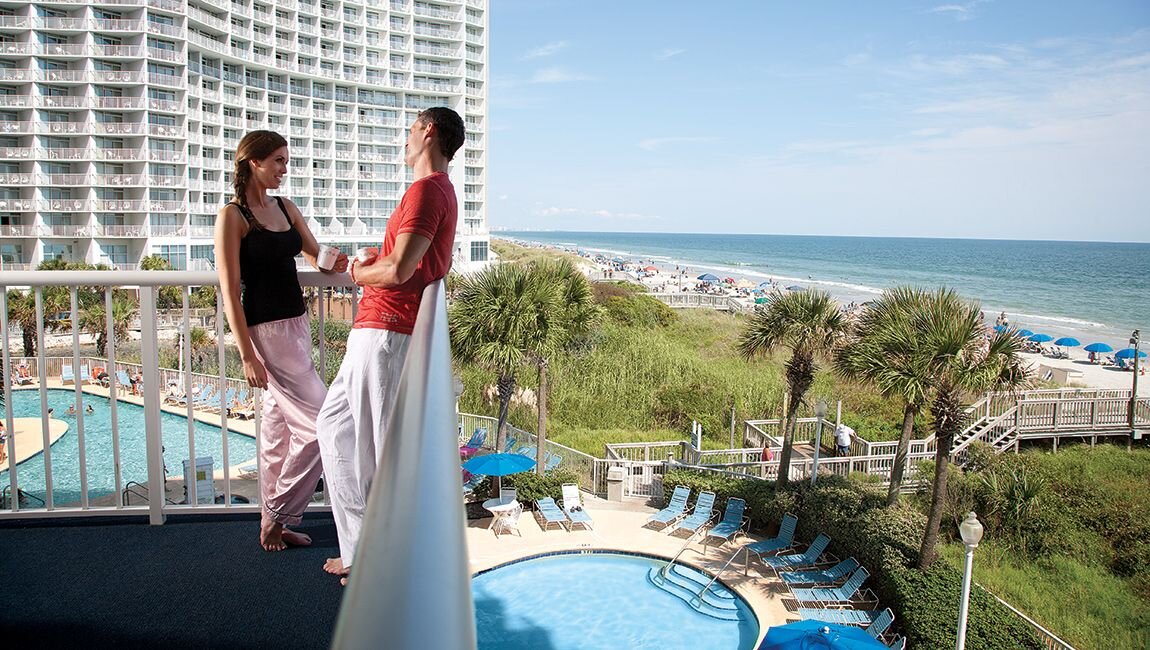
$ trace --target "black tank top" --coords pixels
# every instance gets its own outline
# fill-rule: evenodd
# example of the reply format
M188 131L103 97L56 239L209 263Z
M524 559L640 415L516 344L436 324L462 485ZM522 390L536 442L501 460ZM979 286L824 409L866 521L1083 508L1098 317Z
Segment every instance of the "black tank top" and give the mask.
M268 231L262 227L248 208L233 201L244 217L249 227L248 233L242 238L239 250L242 305L248 326L300 316L306 309L296 270L295 258L302 250L302 237L292 225L291 219L281 198L275 197L289 225L289 230L281 232Z

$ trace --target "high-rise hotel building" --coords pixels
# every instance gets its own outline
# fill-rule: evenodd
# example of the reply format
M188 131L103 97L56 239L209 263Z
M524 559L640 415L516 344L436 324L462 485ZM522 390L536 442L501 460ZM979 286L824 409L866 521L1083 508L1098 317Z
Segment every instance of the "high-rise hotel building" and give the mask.
M407 129L421 108L451 106L464 117L468 136L450 171L461 205L454 268L464 270L480 267L488 258L489 237L486 218L487 0L51 0L40 2L0 1L0 269L34 269L42 260L59 258L132 269L148 254L165 257L174 269L211 269L216 211L230 198L234 148L246 131L270 128L288 137L292 161L282 193L296 201L320 241L349 250L381 242L387 220L412 178L402 161Z

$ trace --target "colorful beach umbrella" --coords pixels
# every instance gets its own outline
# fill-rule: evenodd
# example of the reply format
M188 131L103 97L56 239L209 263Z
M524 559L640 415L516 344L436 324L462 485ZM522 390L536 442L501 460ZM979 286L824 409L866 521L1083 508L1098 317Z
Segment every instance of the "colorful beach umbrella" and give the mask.
M1024 338L1034 335L1034 332L1027 329L1021 329L1017 331L1017 335Z
M1125 348L1115 353L1114 357L1117 359L1133 359L1135 352L1134 348ZM1147 352L1139 350L1137 354L1139 359L1147 357Z
M708 283L716 283L720 282L720 278L713 274L709 273L705 273L697 277L697 279L703 282Z
M1088 345L1083 349L1086 351L1096 353L1108 353L1113 351L1113 348L1108 344L1100 342L1096 342Z
M536 463L535 459L519 454L497 453L478 456L467 461L461 467L471 473L492 476L504 476L527 471L534 467Z
M1053 337L1050 335L1042 333L1038 333L1032 335L1028 337L1028 340L1038 343L1042 343L1047 342L1053 340Z
M820 649L853 650L886 649L885 645L873 638L862 628L851 626L845 626L814 620L804 620L784 625L770 627L766 636L759 646L759 650L791 650Z
M649 266L644 267L643 270L647 272L657 272L659 271L658 267L649 265Z
M1069 347L1077 347L1081 345L1078 339L1071 337L1063 337L1054 341L1054 345L1058 346Z

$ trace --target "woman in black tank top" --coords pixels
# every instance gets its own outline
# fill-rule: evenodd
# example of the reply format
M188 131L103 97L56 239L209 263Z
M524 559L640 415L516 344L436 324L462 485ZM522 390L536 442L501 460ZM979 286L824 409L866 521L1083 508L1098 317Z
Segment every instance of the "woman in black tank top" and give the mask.
M297 207L289 200L266 193L280 187L289 159L287 141L273 131L255 131L246 135L237 146L233 182L235 197L218 212L215 236L216 260L224 305L249 386L267 390L260 431L260 486L263 509L259 543L268 551L282 550L289 545L310 545L308 536L285 528L298 523L314 492L322 469L315 437L315 418L327 392L311 361L310 323L296 271L295 257L301 253L314 268L320 248ZM347 256L341 252L330 273L343 273L347 267Z

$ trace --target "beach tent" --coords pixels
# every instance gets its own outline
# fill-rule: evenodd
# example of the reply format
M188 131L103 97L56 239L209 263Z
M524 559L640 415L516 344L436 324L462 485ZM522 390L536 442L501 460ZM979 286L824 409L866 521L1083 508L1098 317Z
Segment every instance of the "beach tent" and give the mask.
M716 283L720 282L720 278L713 274L709 273L705 273L697 277L698 281L699 280L706 283Z

